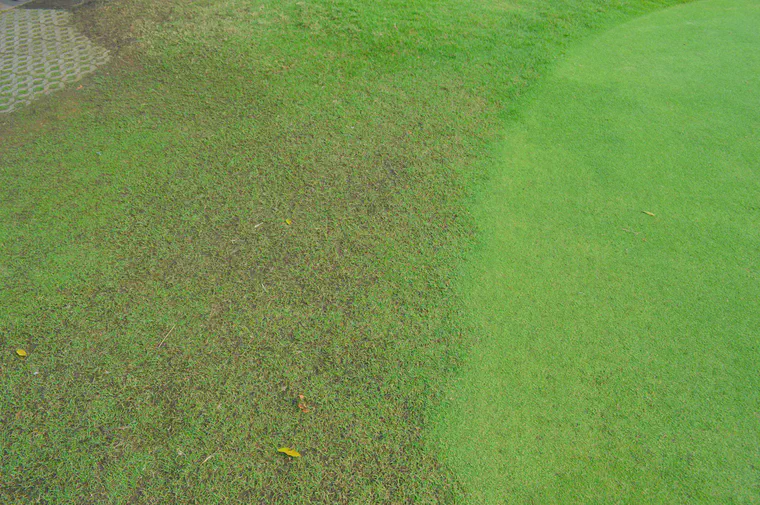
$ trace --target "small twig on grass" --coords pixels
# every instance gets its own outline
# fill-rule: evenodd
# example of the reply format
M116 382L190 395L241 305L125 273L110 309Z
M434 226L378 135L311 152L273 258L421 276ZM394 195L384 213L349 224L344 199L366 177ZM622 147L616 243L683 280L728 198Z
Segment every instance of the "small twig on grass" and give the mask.
M172 326L172 327L166 334L161 341L156 347L156 349L160 348L163 344L168 336L170 335L176 326L176 324Z
M208 456L202 461L201 465L204 464L216 454L214 453L213 453Z
M637 235L641 233L642 232L639 232L627 229L628 228L622 228L623 231Z

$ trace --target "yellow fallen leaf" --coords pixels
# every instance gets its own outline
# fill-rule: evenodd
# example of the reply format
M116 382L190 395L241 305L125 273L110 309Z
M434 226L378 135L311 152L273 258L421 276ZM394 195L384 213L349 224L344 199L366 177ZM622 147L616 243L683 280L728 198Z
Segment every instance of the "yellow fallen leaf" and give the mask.
M291 457L301 457L301 454L295 450L287 447L283 447L278 449L278 452L281 452Z
M16 352L17 355L23 358L28 356L26 355L28 355L26 351L22 349L17 349Z
M291 225L292 223L291 219L286 219L285 222L287 225Z
M650 216L655 217L655 214L651 212L647 211L641 211L644 213Z

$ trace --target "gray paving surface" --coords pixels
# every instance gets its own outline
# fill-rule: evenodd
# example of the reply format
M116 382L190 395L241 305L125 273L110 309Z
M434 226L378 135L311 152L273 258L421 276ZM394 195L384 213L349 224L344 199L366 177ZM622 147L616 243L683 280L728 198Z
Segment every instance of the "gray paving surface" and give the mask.
M71 13L62 10L40 9L12 9L0 12L0 114L11 112L41 96L49 94L79 80L110 60L108 51L94 44L72 26Z
M33 1L31 0L0 0L0 11L13 8L24 4Z

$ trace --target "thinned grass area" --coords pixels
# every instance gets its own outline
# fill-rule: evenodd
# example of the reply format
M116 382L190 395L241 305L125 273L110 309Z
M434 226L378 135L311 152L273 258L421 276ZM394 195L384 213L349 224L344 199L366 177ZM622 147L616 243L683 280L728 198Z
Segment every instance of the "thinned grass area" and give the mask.
M123 48L112 68L75 88L0 120L0 385L0 500L7 503L445 503L465 499L466 491L424 438L430 416L470 341L451 283L478 226L467 213L467 197L484 175L477 171L518 100L571 41L592 30L673 2L587 1L445 1L361 2L357 0L172 2L171 10L158 1L95 2L77 13L82 26L100 42ZM292 460L276 450L287 445L303 455ZM17 347L29 352L23 361L13 353Z
M758 503L760 499L760 375L760 262L760 159L758 94L760 90L760 4L742 0L709 0L667 9L616 27L575 49L537 89L508 131L500 150L499 175L480 197L474 213L482 227L484 239L470 263L463 288L479 338L446 407L440 435L448 460L471 492L471 503Z

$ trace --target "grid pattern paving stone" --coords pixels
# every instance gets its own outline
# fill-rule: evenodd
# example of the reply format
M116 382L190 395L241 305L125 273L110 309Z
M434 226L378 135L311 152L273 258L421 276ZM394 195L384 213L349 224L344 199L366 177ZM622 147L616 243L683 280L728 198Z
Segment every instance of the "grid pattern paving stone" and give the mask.
M79 80L110 60L108 50L94 44L73 27L71 12L48 9L15 9L0 13L0 114L11 112L41 96L49 94Z

